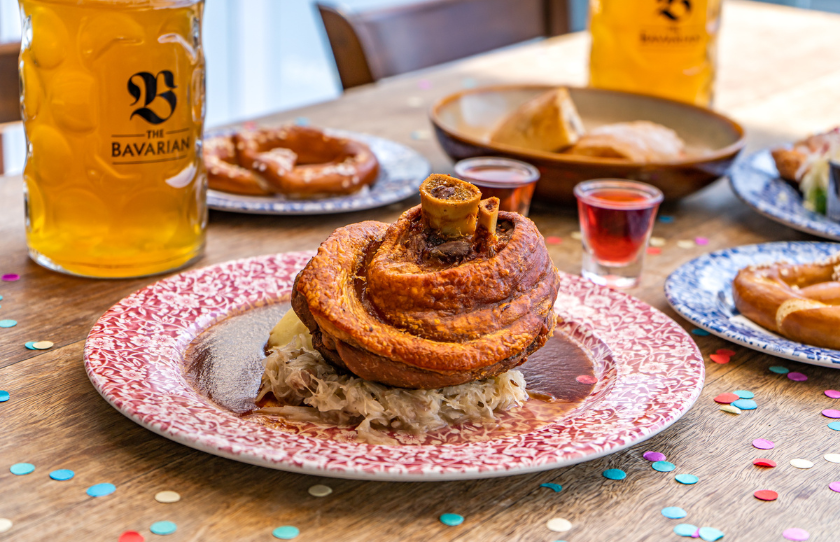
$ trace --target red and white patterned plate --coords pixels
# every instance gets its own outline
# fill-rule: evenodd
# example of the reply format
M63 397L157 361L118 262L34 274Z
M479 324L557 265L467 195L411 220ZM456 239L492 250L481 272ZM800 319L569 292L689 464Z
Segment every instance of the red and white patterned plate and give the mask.
M703 386L705 364L695 344L679 325L659 311L630 296L591 283L575 276L561 274L561 287L555 310L566 322L557 326L591 353L598 381L591 395L571 412L532 431L515 433L486 441L430 445L375 445L313 437L304 431L295 434L241 417L214 404L185 381L184 358L187 347L203 331L229 315L251 308L287 300L296 274L314 253L300 252L249 258L186 272L158 282L123 299L102 316L90 332L85 347L85 366L92 384L109 403L133 421L172 440L209 453L252 464L308 474L357 479L434 481L502 476L552 469L604 456L645 440L672 424L694 404Z

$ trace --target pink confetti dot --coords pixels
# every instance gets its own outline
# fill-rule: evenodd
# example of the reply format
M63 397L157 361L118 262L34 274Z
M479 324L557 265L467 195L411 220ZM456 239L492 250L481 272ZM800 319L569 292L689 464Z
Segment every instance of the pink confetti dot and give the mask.
M665 455L659 452L651 451L647 451L643 454L643 458L651 462L664 461L667 459Z
M804 374L797 372L790 372L787 374L787 378L793 381L801 382L802 381L806 381L808 377Z
M824 392L827 397L834 399L840 399L840 391L834 390L827 390Z
M594 384L598 381L597 380L594 376L588 375L581 375L577 377L576 376L576 380L580 383L585 384Z
M432 85L430 81L425 79L423 79L418 82L418 87L422 89L427 89L431 88Z
M703 237L696 237L694 242L698 245L708 245L709 241L707 238Z
M751 443L755 448L765 450L773 449L776 445L771 441L766 439L760 438L755 440Z
M16 281L20 279L20 276L17 274L11 273L13 274L6 274L2 275L2 280L7 282L12 281Z
M786 529L783 533L783 537L788 540L796 542L803 542L808 540L810 536L808 532L802 529L798 528L792 528Z
M840 410L832 409L827 409L822 411L822 415L829 418L835 419L840 418Z
M656 255L661 254L662 251L661 248L655 247L648 247L646 250L647 254Z
M836 492L840 492L840 482L833 482L829 484L829 488L833 491Z
M546 237L545 240L547 244L558 244L562 243L562 239L559 237Z
M718 364L726 364L730 362L731 358L732 357L720 354L712 354L709 356L710 360Z

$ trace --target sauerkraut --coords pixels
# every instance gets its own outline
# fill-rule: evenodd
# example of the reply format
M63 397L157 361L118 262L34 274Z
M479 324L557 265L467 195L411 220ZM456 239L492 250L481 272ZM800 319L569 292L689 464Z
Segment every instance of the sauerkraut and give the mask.
M525 381L521 372L514 370L483 380L432 390L421 390L396 388L364 380L348 373L340 373L315 350L305 334L299 334L287 345L274 347L264 361L265 368L256 402L261 405L270 393L280 406L265 406L257 412L281 417L285 420L321 423L355 427L358 440L374 444L398 444L389 432L403 431L418 435L450 425L465 423L495 424L497 412L523 405L528 398Z

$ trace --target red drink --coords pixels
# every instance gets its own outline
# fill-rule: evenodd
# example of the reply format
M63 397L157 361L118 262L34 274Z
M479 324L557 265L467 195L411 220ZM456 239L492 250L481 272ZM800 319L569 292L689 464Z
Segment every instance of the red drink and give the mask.
M516 212L527 217L536 182L539 178L539 171L529 164L515 160L503 158L480 157L462 160L455 165L456 176L473 184L479 188L482 194L482 198L497 197L500 201L500 210Z
M584 248L583 275L597 283L620 287L635 286L638 281L645 249L662 195L658 189L643 183L615 180L595 180L576 185L575 194L578 199L579 217Z

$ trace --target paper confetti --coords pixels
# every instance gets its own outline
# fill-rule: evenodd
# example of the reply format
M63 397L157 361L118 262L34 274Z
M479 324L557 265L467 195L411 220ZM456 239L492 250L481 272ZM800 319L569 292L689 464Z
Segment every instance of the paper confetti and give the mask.
M674 218L675 217L671 216L664 215L659 217L659 222L669 224L674 222Z
M151 525L150 530L153 534L162 536L169 535L175 533L177 529L177 525L173 522L169 521L159 521Z
M680 524L674 527L674 533L682 537L691 537L698 531L698 527L690 524Z
M649 245L653 247L661 247L665 246L666 242L667 241L663 238L659 237L651 237L649 241Z
M310 122L309 118L305 117L296 117L294 121L294 124L298 126L304 126L302 127L309 126Z
M773 449L776 445L771 441L766 439L760 438L752 441L752 444L755 448L764 450Z
M832 422L826 425L831 429L836 431L840 431L840 422Z
M714 401L720 404L729 404L739 399L739 396L733 393L724 393L714 397Z
M582 240L582 233L579 231L575 231L570 234L570 235L572 239L578 240Z
M9 319L3 319L5 320L0 320L0 328L9 328L13 327L17 325L17 321Z
M300 532L299 529L293 526L282 526L273 530L272 534L275 538L285 540L289 540L293 539L298 536Z
M30 350L36 350L35 346L34 348L35 341L29 341L24 344L25 347Z
M805 374L797 372L790 372L786 374L788 375L787 376L790 380L799 382L804 381L806 381L808 378Z
M421 130L416 130L412 131L410 135L412 139L417 140L427 140L431 138L431 133L427 130L419 129Z
M840 399L840 391L834 390L827 390L823 393L828 397L834 399Z
M548 488L553 490L554 492L559 493L563 488L560 484L552 483L544 483L539 485L542 487Z
M12 521L6 518L0 518L0 533L6 532L10 530L13 525Z
M320 484L311 486L308 490L308 492L311 496L318 497L325 497L329 495L333 492L332 488L328 486Z
M626 478L626 472L620 469L607 469L602 473L605 478L613 480L622 480Z
M685 249L691 249L695 247L695 243L693 241L687 240L678 240L676 244L678 248Z
M734 392L739 398L744 399L753 399L754 397L754 393L746 390L737 390Z
M726 356L719 354L712 354L709 356L712 361L719 364L725 364L730 362L731 358L730 356Z
M675 480L680 483L686 485L691 485L695 484L700 480L697 476L690 474L679 474L675 476Z
M180 501L181 497L177 492L169 490L164 490L166 491L161 491L155 494L155 500L158 502L167 504L174 503Z
M418 96L413 96L408 98L407 103L408 106L414 108L419 108L423 106L424 102L422 98Z
M567 532L572 528L572 524L567 520L563 518L554 518L549 520L546 525L549 530L555 532Z
M803 529L797 528L789 528L782 533L784 538L796 542L802 542L807 541L810 537L809 533Z
M464 521L463 516L457 514L451 513L445 513L439 517L440 522L448 526L456 526L461 525Z
M825 460L832 463L840 463L840 454L825 454L824 457Z
M758 458L754 460L753 459L753 464L757 466L764 467L772 468L776 466L776 462L772 460L763 458Z
M788 374L790 370L785 367L781 366L772 366L768 369L772 372L778 374Z
M651 451L647 451L643 453L643 458L649 461L653 462L666 461L667 457L663 454L659 452Z
M836 492L840 492L840 482L833 482L829 484L829 488L833 491Z
M721 355L730 356L730 357L735 355L735 351L728 349L717 349L716 353Z
M697 328L694 329L692 329L691 333L697 336L709 336L710 334L711 333L703 329Z
M50 478L57 481L66 481L70 480L74 477L75 473L71 470L65 469L59 469L51 472L49 475Z
M656 255L661 254L662 251L661 248L655 247L649 247L646 249L646 253L652 255Z
M826 409L822 411L822 415L829 418L835 419L840 418L840 410L832 409Z
M421 79L418 83L418 87L422 89L429 89L432 87L432 83L428 80L424 79Z
M562 238L554 236L550 236L545 238L545 243L554 245L562 243Z
M40 342L35 342L33 343L33 347L38 350L45 350L53 347L54 343L50 341L38 341Z
M710 244L708 238L702 237L696 237L694 241L697 245L701 245L702 246Z
M672 471L676 468L674 464L666 461L656 461L651 465L654 470L661 472L668 472Z
M2 281L10 282L12 281L16 281L20 279L20 275L13 273L9 273L11 274L3 274L1 278L2 278Z
M21 476L30 474L35 471L35 466L31 464L27 463L18 463L10 466L10 472L15 475Z
M580 375L576 377L576 381L580 383L589 385L597 383L597 379L594 376L590 375Z
M88 488L86 492L88 496L95 497L101 497L109 495L115 492L116 488L113 484L107 483L101 483L92 486Z
M737 415L739 415L742 413L741 409L730 404L728 405L721 405L719 410L729 413Z
M809 469L813 467L814 463L806 459L799 458L795 458L790 461L791 466L801 469Z
M721 539L724 535L724 533L716 529L709 527L701 527L699 530L699 535L701 539L707 542L713 542Z
M661 510L661 514L665 517L669 519L680 519L686 517L687 515L686 511L681 508L677 507L666 507Z
M750 399L740 399L733 402L732 405L742 410L755 410L757 407L757 403Z
M145 542L145 538L139 533L135 531L126 531L119 537L118 542Z
M8 391L2 390L0 390L0 403L8 401L10 399L10 395Z
M772 490L759 490L754 492L754 497L760 500L765 501L775 501L778 497L778 493Z

